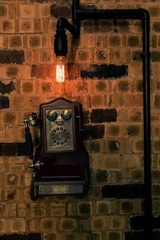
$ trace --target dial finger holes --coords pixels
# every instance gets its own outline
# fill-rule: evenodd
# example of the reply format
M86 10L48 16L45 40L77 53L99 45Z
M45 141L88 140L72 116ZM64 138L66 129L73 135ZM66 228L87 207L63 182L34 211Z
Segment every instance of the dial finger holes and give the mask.
M53 129L52 129L50 133L50 136L53 143L57 145L62 145L68 142L69 140L69 134L67 130L65 128L61 127L59 127L61 128L57 127Z

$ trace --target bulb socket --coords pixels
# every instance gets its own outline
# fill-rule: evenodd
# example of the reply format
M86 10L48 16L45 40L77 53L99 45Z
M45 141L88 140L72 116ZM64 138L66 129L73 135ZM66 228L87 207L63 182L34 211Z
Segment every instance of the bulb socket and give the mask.
M67 36L65 32L64 28L57 28L56 35L55 33L54 46L54 52L56 55L57 56L64 56L66 57L68 51Z

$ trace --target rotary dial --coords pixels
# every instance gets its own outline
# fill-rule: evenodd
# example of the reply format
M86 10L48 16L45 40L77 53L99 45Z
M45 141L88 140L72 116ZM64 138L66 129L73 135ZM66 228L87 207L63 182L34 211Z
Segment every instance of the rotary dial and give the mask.
M50 137L53 143L58 145L62 145L69 141L69 134L67 130L65 128L61 127L56 127L52 129L50 133Z

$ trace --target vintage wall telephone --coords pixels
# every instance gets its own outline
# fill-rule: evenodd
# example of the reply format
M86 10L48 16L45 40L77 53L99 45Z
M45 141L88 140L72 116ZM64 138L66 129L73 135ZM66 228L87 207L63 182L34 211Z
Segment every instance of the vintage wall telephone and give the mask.
M82 137L83 133L82 124L82 107L80 103L70 101L63 98L59 98L47 103L45 103L40 105L40 115L38 118L35 112L29 116L29 119L24 119L25 127L25 135L28 153L29 157L32 162L30 165L34 172L30 189L30 195L32 200L36 200L40 196L67 194L83 194L87 192L89 185L89 163L88 154L84 147ZM34 126L40 126L40 144L33 149L32 137L30 131L29 125Z

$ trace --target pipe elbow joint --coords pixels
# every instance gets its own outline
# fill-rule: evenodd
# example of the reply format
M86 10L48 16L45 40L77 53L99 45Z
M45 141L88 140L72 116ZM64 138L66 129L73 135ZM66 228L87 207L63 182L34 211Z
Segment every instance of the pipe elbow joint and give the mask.
M57 22L57 27L56 25L57 29L65 29L68 30L73 36L75 34L75 30L71 23L69 23L69 22L66 18L60 17Z
M62 17L60 17L57 22L57 23L56 27L59 28L65 28L66 23L67 19Z
M139 10L141 13L143 19L150 19L150 15L148 10L141 8Z

